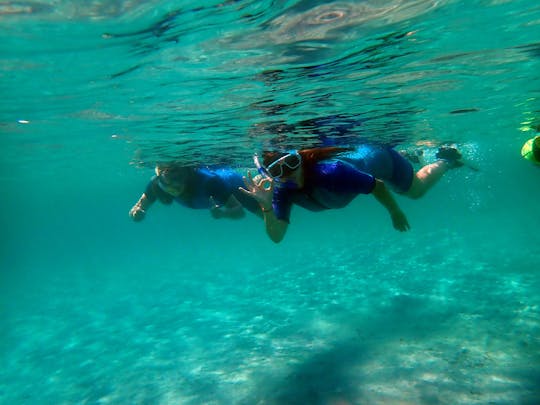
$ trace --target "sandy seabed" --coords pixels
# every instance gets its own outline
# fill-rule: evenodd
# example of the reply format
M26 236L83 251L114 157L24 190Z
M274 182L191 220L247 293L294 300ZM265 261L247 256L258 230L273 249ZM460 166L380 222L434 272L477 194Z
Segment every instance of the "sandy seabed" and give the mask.
M403 260L398 249L393 256L381 257L359 270L352 264L369 259L350 251L325 252L321 261L290 263L255 272L248 269L232 281L230 272L157 282L140 288L100 289L97 284L66 295L72 281L63 277L38 291L46 300L25 297L36 305L20 311L12 310L7 319L8 332L3 347L5 361L0 373L0 402L7 404L256 404L540 404L540 284L534 274L497 270L486 262L472 262L456 252L441 259L432 252L423 252Z

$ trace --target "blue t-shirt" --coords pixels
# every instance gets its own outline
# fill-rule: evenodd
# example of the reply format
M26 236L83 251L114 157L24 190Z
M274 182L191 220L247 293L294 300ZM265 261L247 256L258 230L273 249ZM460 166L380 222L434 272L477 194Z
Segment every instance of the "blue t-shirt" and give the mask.
M224 205L232 193L234 178L233 174L223 169L212 171L206 168L201 168L193 171L189 177L185 181L185 189L181 196L175 197L175 201L187 207L197 209L208 209L210 205L209 200L211 195L215 199L217 204Z
M273 210L278 219L289 222L291 208L294 203L311 211L319 211L345 207L359 194L368 194L372 192L375 186L375 178L369 174L358 170L350 164L339 160L330 160L317 163L311 176L305 179L303 188L299 190L284 186L274 188L273 201Z
M181 196L174 197L162 190L158 183L157 177L154 177L147 187L146 193L148 198L153 202L157 198L166 203L173 200L186 207L196 209L210 209L210 197L214 198L217 204L224 205L233 194L241 204L251 212L258 213L260 209L257 202L252 198L240 192L238 188L244 185L242 177L238 172L233 169L227 168L218 168L214 169L204 168L197 168L190 172L185 179L184 187L184 191Z

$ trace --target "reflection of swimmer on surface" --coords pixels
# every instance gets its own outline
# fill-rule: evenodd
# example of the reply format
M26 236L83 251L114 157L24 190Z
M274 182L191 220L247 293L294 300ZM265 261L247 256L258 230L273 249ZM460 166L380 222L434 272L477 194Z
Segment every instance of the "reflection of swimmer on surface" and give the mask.
M256 201L242 193L238 189L243 183L242 176L233 169L225 168L212 169L197 167L188 167L172 164L158 165L155 170L156 174L149 182L145 191L137 202L130 210L129 215L134 221L142 221L149 207L157 200L164 204L170 204L175 201L186 207L196 209L209 209L213 217L217 219L222 218L239 219L245 216L244 208L260 216L260 210Z
M529 139L523 146L521 150L521 154L523 158L532 162L540 165L540 135L538 135L533 138Z
M423 167L415 173L411 163L392 148L368 145L364 145L353 149L334 147L307 149L285 153L273 152L264 152L261 161L256 155L255 162L263 179L253 180L250 171L245 179L246 187L243 191L258 201L264 216L268 236L277 243L282 240L288 227L291 210L294 203L312 212L346 207L358 194L372 194L387 210L391 217L394 228L400 231L407 231L410 227L406 217L387 188L386 183L396 192L414 199L422 197L449 169L462 166L461 155L455 148L440 148L436 155L437 161Z
M50 13L54 12L54 7L48 4L42 3L35 1L11 1L9 2L2 2L0 5L0 15L32 14Z
M386 127L392 135L385 134L381 139L375 139L366 135L371 130L366 125L369 119L359 115L339 114L335 114L302 120L294 123L289 123L283 120L264 121L256 124L250 128L249 133L250 138L265 138L263 150L283 150L296 149L300 146L304 148L337 146L347 148L367 143L393 147L406 143L409 139L408 134L403 132L403 123L395 121L400 131L393 131L393 122L386 122ZM275 114L276 110L271 110L268 114ZM415 161L418 157L410 155Z
M249 136L254 137L268 137L266 144L267 149L292 149L294 144L300 142L314 147L333 146L350 146L359 143L359 132L364 122L362 118L338 114L303 120L293 123L288 123L282 120L278 120L262 122L255 124L250 130ZM269 113L276 113L272 111Z

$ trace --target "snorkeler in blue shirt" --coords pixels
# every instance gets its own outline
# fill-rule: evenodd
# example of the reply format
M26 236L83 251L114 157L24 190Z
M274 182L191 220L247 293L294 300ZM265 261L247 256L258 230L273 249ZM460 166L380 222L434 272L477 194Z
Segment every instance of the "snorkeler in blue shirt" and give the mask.
M406 217L385 185L386 183L396 192L414 199L419 198L437 182L448 169L461 166L461 155L455 148L441 148L437 154L439 160L423 167L416 174L410 163L392 148L366 145L353 149L334 147L308 149L286 153L264 152L261 160L255 155L255 162L262 177L253 178L251 172L244 178L245 186L241 191L258 201L264 216L267 234L276 244L282 240L288 227L291 209L294 203L311 211L317 211L346 207L358 194L372 194L387 210L391 217L394 228L400 231L408 231L410 227Z
M186 207L196 209L210 209L211 214L215 219L223 218L238 219L245 216L244 208L260 216L261 212L257 202L252 198L239 191L239 187L243 184L242 176L233 169L225 168L210 169L205 167L188 167L175 164L162 164L157 166L155 170L156 174L149 182L145 191L137 202L130 210L129 215L134 221L141 221L145 216L147 210L157 200L164 204L170 204L174 201Z

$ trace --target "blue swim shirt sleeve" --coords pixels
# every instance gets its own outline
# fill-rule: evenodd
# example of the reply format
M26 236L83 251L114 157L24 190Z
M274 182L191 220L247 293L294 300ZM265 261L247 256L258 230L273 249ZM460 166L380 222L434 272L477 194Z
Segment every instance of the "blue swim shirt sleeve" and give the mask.
M148 201L152 203L156 201L157 198L155 190L155 187L157 187L157 178L155 175L148 183L144 192Z
M185 190L182 196L175 199L184 206L196 209L206 209L210 207L209 199L212 195L219 205L225 204L231 193L231 191L226 182L219 174L206 168L198 168L191 173L185 184Z
M148 183L144 193L150 203L154 203L158 199L165 204L169 204L173 201L173 197L162 190L158 184L158 180L157 176L153 176L149 183Z
M286 188L280 187L276 187L273 191L273 195L272 206L274 213L277 219L288 222L289 224L290 215L292 207L293 201L292 203L293 192Z
M323 187L330 191L337 193L344 193L367 194L371 193L375 187L376 181L372 175L361 171L346 162L336 160L320 162L316 167L313 182L316 187Z

